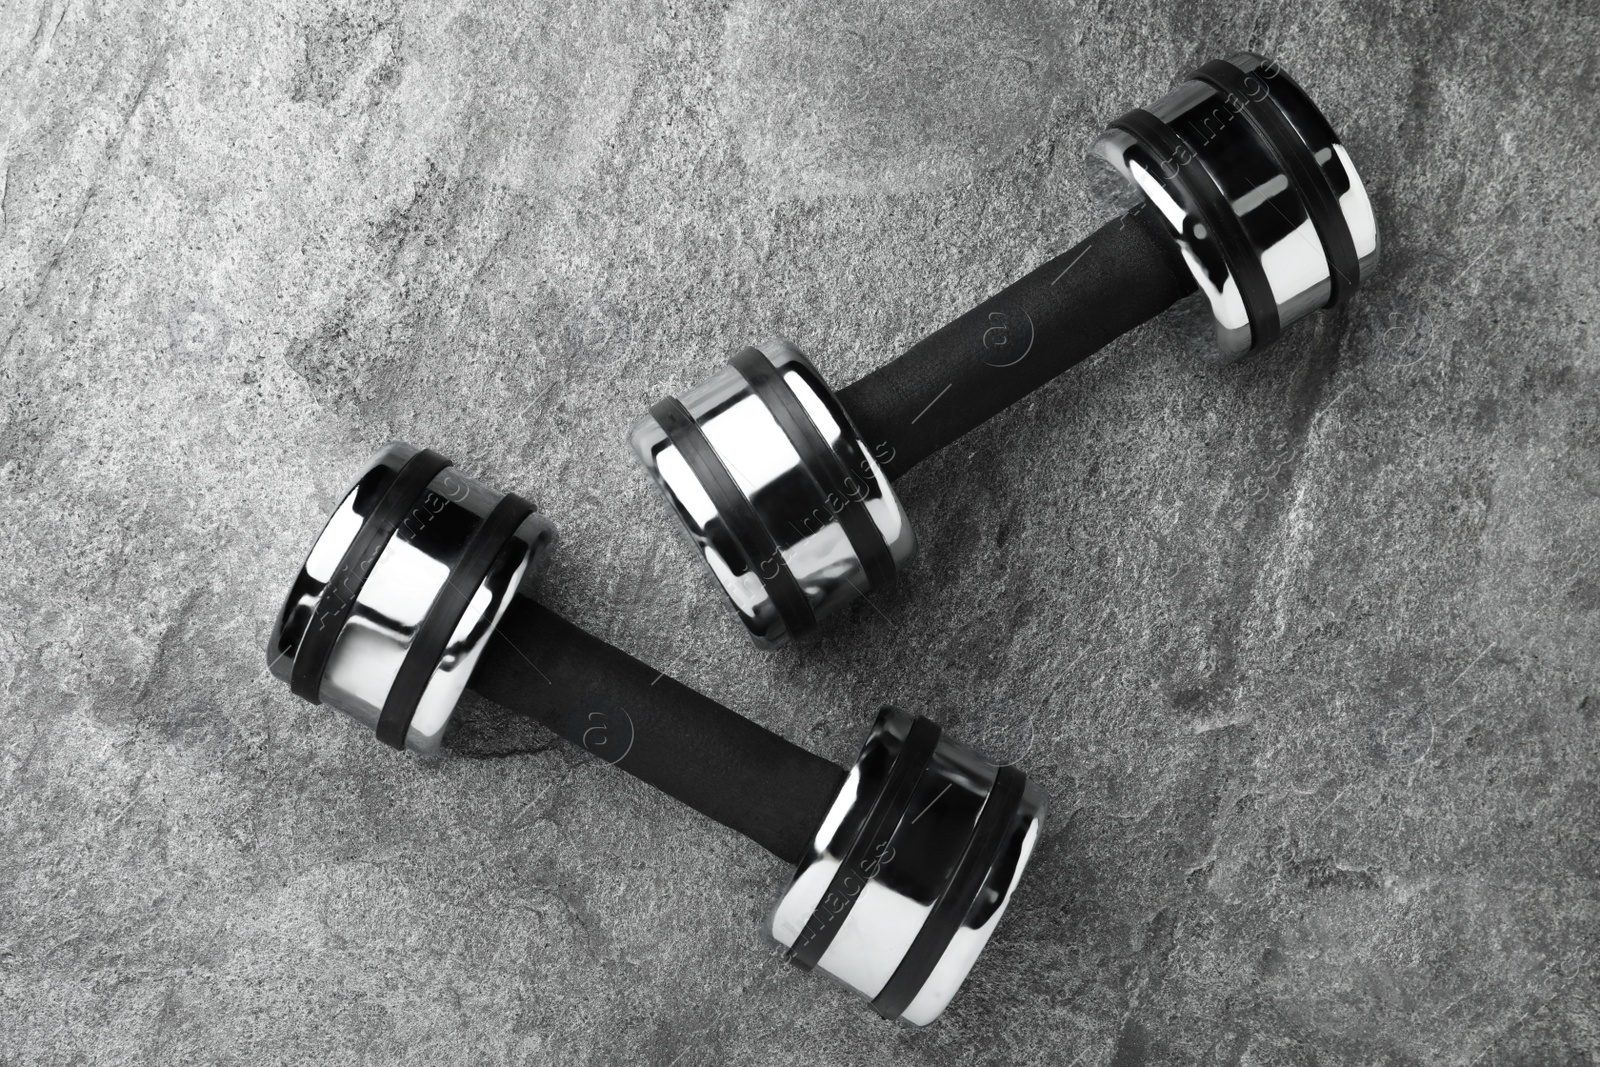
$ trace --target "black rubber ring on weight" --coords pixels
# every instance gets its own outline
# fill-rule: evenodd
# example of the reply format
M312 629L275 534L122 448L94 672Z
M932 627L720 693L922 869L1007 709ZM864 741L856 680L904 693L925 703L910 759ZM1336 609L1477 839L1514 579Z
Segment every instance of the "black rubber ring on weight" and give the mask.
M666 397L651 407L650 412L696 477L743 555L747 566L757 575L770 597L791 638L797 638L815 627L815 616L809 601L790 569L770 531L726 468L722 459L688 410L674 397ZM766 572L770 564L773 574L769 577Z
M1360 268L1348 223L1324 174L1307 144L1270 99L1252 97L1246 84L1251 76L1225 60L1212 60L1190 75L1191 79L1203 81L1227 97L1236 97L1241 103L1241 111L1254 128L1282 173L1291 180L1319 237L1330 271L1330 292L1325 308L1340 306L1359 286Z
M894 579L895 569L887 544L867 508L864 493L858 496L849 492L852 476L839 456L831 448L796 395L764 352L754 347L746 347L730 360L771 414L799 456L801 464L823 497L823 507L836 516L863 568L871 591L885 589ZM855 478L855 484L876 484L869 471L864 478ZM836 511L828 499L835 496L843 502ZM849 434L848 425L840 429Z
M887 1019L898 1019L919 993L966 919L1007 839L1007 832L1019 810L1027 775L1012 766L1001 766L998 771L957 866L895 971L873 1002L874 1008Z
M1259 257L1244 231L1241 220L1193 150L1164 122L1144 109L1133 109L1110 124L1130 134L1145 148L1177 168L1180 185L1188 194L1203 222L1216 237L1224 259L1238 286L1251 329L1252 350L1262 350L1278 338L1280 330L1278 307Z
M919 716L914 719L885 779L884 786L843 857L819 903L785 955L787 960L803 970L811 970L823 956L879 865L882 849L888 844L905 814L917 784L933 756L942 731L935 723ZM840 903L831 910L826 906L831 899Z
M394 533L430 482L452 462L433 450L422 450L412 455L379 491L378 502L347 548L322 591L298 646L291 674L291 690L302 699L320 705L320 686L333 648L372 569Z
M441 587L410 644L385 701L375 731L378 740L398 750L404 749L410 725L430 678L441 663L451 637L496 560L502 555L519 527L535 510L532 504L513 494L508 494L499 501L470 537L459 559Z

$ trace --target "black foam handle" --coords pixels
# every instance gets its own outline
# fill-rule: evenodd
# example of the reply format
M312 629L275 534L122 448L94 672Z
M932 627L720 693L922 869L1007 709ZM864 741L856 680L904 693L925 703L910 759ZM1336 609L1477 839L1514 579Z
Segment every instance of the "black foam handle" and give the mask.
M1197 288L1178 251L1148 204L1142 204L914 345L896 359L839 391L839 398L862 437L892 479L1102 348L1115 338L1149 320Z
M844 769L788 741L584 631L529 598L516 596L473 670L470 688L506 710L533 718L564 738L643 780L712 819L742 833L790 864L799 864L845 778Z

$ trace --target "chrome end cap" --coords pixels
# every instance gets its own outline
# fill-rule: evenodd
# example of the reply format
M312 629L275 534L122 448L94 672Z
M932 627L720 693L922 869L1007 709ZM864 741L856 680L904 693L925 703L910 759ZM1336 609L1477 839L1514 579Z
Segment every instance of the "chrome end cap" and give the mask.
M877 461L810 360L788 340L774 338L741 351L705 383L659 402L634 426L629 440L635 455L661 493L691 543L760 649L776 649L803 635L856 598L886 587L915 552L910 521Z
M1275 63L1249 52L1204 65L1148 109L1134 109L1114 122L1091 148L1091 159L1106 163L1136 199L1148 201L1160 215L1211 310L1219 362L1270 346L1283 328L1318 309L1342 304L1376 268L1379 248L1376 221L1366 188L1332 126L1299 85Z
M865 998L885 1017L923 1026L935 1021L958 991L1003 916L1036 845L1046 804L1042 791L1017 768L994 764L945 736L928 720L885 706L797 872L770 916L768 931L793 964L816 969Z
M423 754L435 754L477 660L518 588L543 570L556 535L553 526L524 501L491 490L432 453L395 441L377 451L332 512L294 579L274 625L267 651L270 672L308 700L335 708L377 732L382 741Z

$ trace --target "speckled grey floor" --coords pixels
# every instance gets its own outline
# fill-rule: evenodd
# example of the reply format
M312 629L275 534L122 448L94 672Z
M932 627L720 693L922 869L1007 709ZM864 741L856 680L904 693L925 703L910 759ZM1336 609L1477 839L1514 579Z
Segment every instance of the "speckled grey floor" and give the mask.
M769 10L746 3L494 4L20 3L4 14L0 212L0 544L0 1063L530 1063L1593 1064L1600 1056L1600 729L1600 421L1597 12L1588 4L952 3L942 0ZM394 437L437 447L491 484L536 496L565 536L546 599L567 615L789 737L846 760L882 700L919 710L1038 775L1055 807L1027 883L964 992L933 1029L903 1030L763 947L757 925L786 874L767 854L572 749L431 764L390 754L345 721L296 701L262 670L269 617L323 515L369 450ZM747 339L785 332L842 384L1088 231L1098 218L1080 188L1080 155L1102 123L1202 60L1246 45L1275 55L1325 104L1372 187L1386 240L1383 271L1347 310L1301 325L1272 356L1219 372L1188 357L1173 325L1149 326L916 471L901 487L924 547L904 582L806 647L766 656L748 646L625 454L624 431L650 400L693 383Z

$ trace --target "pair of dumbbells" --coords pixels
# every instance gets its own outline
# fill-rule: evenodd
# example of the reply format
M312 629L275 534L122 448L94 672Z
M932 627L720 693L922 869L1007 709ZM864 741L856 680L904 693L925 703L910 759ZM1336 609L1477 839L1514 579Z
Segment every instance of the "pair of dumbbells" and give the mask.
M301 697L351 714L391 747L439 753L458 701L467 686L512 713L526 716L757 842L797 869L769 919L769 933L798 967L821 970L869 999L881 1014L920 1025L933 1021L959 988L1004 912L1037 840L1045 798L1018 768L986 761L919 716L884 707L852 767L839 768L674 681L539 606L527 593L555 541L552 526L524 499L490 491L434 453L395 443L376 455L327 521L288 595L269 644L269 667ZM1191 292L1205 294L1223 359L1271 344L1284 324L1344 300L1376 262L1376 232L1364 189L1331 128L1287 75L1253 55L1208 64L1150 109L1121 117L1093 150L1142 201L1120 219L837 395L796 348L780 340L742 351L706 385L658 404L633 433L633 445L759 645L776 648L857 597L887 584L913 553L909 523L889 484L916 462Z

